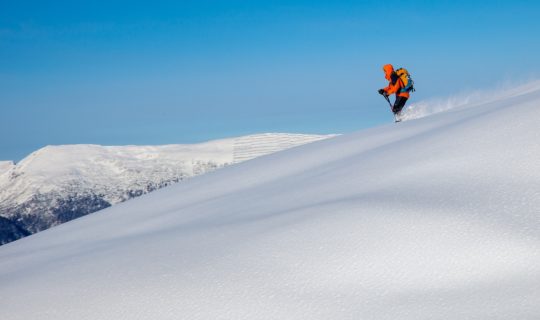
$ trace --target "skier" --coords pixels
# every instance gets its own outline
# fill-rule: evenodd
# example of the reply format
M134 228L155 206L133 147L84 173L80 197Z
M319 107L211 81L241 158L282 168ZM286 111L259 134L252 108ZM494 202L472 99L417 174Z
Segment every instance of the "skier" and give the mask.
M385 77L389 82L388 86L384 88L378 90L379 94L383 95L387 100L390 104L391 107L394 114L395 120L397 122L401 121L400 114L407 101L410 96L409 92L414 90L413 86L413 82L410 77L406 69L400 68L396 72L391 64L387 64L383 66L383 70L385 74ZM396 94L395 100L393 106L390 102L388 95Z

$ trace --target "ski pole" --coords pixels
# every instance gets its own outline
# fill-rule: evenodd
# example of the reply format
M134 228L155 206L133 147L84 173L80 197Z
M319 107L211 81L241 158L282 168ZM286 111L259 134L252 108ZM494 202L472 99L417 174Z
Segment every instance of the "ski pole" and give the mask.
M395 113L393 111L393 107L389 99L388 95L383 95L385 99L386 99L389 104L391 110L393 114L395 121L396 122L398 122L398 120Z
M388 95L383 95L385 99L386 99L389 104L389 105L392 110L393 107L389 99Z

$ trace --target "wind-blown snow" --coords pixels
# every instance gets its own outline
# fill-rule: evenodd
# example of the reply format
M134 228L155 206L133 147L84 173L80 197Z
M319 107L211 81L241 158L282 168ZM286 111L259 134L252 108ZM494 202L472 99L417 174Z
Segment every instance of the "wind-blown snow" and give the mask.
M231 166L164 189L0 247L0 319L392 319L540 319L540 133L538 129L540 89L471 107L328 139Z
M476 106L482 104L493 102L536 91L540 88L540 80L536 80L517 86L500 86L496 89L490 90L481 90L473 92L461 94L441 99L434 99L416 102L405 108L402 112L401 120L410 120L425 117L437 113L450 110Z

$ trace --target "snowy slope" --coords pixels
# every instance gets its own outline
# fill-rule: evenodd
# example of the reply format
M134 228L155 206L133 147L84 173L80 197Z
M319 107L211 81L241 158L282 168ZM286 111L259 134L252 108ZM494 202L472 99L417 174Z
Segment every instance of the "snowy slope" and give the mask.
M312 143L219 170L129 201L7 245L0 247L0 319L390 319L540 319L540 175L539 86L535 90L460 109Z
M31 154L15 166L12 162L0 162L0 215L20 224L33 233L98 210L184 179L228 165L332 136L276 133L270 133L212 141L205 143L189 145L143 146L115 146L81 145L48 146Z

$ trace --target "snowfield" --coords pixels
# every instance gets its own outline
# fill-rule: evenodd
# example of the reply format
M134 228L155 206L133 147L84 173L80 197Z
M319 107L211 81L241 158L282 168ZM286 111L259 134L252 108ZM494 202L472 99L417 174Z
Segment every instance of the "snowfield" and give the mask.
M243 319L490 319L540 319L540 84L534 86L482 103L469 104L430 116L319 141L234 165L123 203L0 247L0 319Z

